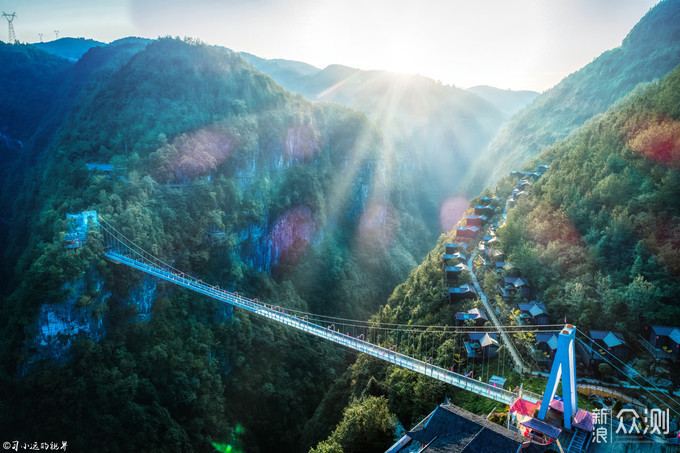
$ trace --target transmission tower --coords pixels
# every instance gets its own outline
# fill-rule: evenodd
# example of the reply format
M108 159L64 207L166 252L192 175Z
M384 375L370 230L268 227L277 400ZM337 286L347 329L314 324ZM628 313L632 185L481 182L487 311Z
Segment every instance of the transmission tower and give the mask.
M60 39L59 38L59 30L54 30L55 36L56 36L56 40Z
M41 43L43 43L43 33L38 33L40 40Z
M9 35L9 43L13 43L17 40L16 39L15 31L13 26L13 22L16 17L15 11L11 14L5 13L3 10L3 17L7 19L8 23Z

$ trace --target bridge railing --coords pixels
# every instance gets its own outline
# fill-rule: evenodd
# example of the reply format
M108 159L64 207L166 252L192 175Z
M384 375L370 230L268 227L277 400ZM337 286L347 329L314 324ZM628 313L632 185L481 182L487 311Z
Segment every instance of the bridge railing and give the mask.
M285 309L263 303L255 299L250 299L206 283L182 272L145 252L123 236L106 223L102 228L105 233L106 244L105 255L110 259L195 291L303 331L422 374L490 398L508 405L517 395L512 392L417 359L392 350L340 332L289 313L285 313ZM525 398L539 400L538 396L525 392Z

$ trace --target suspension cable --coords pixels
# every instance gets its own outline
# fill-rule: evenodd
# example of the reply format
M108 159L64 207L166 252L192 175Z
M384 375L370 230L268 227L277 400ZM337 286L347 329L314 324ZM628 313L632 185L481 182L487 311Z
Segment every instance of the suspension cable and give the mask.
M665 401L658 396L647 388L635 380L632 376L628 376L628 379L632 380L636 384L643 390L651 395L656 399L662 403L678 415L680 415L680 412L669 405L667 401ZM627 376L625 372L619 368L601 354L598 353L602 359L615 369L620 372L625 376ZM678 401L673 398L663 390L652 384L657 390L663 394L668 396L670 400L678 404ZM581 339L577 337L576 339L583 345L588 349L594 352L594 349L593 349Z

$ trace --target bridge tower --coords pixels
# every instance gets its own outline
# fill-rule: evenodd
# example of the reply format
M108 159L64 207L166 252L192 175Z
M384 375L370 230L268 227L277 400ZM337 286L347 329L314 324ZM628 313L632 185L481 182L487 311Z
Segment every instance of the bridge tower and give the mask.
M575 363L575 335L576 329L572 324L567 324L560 333L558 339L558 348L552 366L548 381L538 416L539 419L544 420L546 416L549 406L556 392L560 379L562 382L562 387L564 426L567 430L572 428L572 419L578 411L577 402Z
M16 13L14 12L11 14L5 13L3 10L3 17L8 21L9 39L8 43L13 44L16 40L15 30L14 29L13 22L16 17Z

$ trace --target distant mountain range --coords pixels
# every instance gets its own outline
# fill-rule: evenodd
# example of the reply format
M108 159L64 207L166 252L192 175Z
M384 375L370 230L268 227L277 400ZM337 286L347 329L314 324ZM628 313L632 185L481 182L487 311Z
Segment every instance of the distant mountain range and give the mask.
M256 68L266 73L287 90L301 94L312 101L337 103L363 112L380 128L389 144L394 150L395 159L409 165L409 171L404 173L404 185L408 185L411 175L418 175L428 181L426 187L414 180L412 193L426 210L437 211L447 199L460 196L465 190L461 186L462 180L480 151L489 143L512 112L525 105L538 93L507 91L486 87L465 91L454 86L447 86L425 77L381 71L365 71L341 65L331 65L321 70L303 63L286 60L267 60L248 54L243 54ZM449 221L443 219L440 226L444 232L451 226ZM451 212L449 217L456 217L460 212Z
M504 90L489 86L482 85L469 88L466 90L477 95L490 102L503 112L509 115L513 115L534 100L540 93L533 91L524 90L520 91L508 90Z
M61 38L53 41L34 43L32 44L33 46L68 60L75 61L79 60L90 48L100 46L105 46L106 43L101 42L90 39L80 38Z

